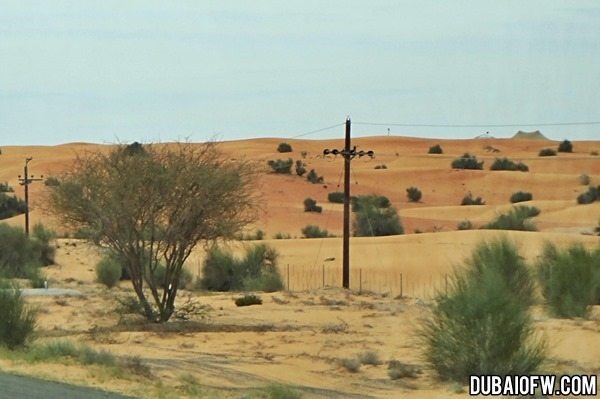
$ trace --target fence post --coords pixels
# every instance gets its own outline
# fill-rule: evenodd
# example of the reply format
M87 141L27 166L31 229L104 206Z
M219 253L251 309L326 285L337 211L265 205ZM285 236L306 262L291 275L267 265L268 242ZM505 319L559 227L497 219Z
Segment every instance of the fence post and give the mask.
M401 272L400 274L400 298L404 297L403 296L403 276Z
M359 269L359 294L362 294L362 269Z

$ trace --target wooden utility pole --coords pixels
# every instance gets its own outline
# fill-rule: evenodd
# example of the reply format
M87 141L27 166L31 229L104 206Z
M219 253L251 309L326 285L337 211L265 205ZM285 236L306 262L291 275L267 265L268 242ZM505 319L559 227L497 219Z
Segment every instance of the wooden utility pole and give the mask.
M30 157L25 159L24 173L24 177L18 176L19 183L24 186L25 200L25 231L27 236L29 236L29 196L28 187L32 182L44 180L42 175L41 178L34 178L34 176L28 176L28 163L34 158Z
M350 244L350 170L351 162L356 156L361 157L366 155L372 158L374 155L374 151L356 151L356 146L351 147L351 119L348 117L345 124L345 146L343 150L332 149L334 150L325 149L323 152L324 155L342 155L344 158L344 205L343 228L343 277L342 286L347 289L350 288L350 256L349 252Z

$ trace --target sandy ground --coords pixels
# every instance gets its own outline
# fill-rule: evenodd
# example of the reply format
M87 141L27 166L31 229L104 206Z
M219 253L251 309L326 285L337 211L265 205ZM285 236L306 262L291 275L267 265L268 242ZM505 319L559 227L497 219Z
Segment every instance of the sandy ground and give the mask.
M600 184L600 157L589 155L592 150L600 151L600 142L574 142L575 153L543 158L536 156L541 148L556 147L556 142L529 140L431 140L391 137L355 139L357 147L376 151L376 158L353 160L352 194L382 194L388 196L399 212L407 234L402 236L351 239L351 292L341 291L341 238L301 239L300 228L314 223L340 236L343 206L326 202L328 192L341 190L342 158L322 158L322 149L342 147L342 140L313 141L289 140L295 151L289 155L275 152L280 139L262 139L222 143L221 148L230 157L251 159L266 172L259 178L264 208L254 228L265 230L269 238L279 231L298 238L265 241L280 252L279 266L290 292L262 294L264 305L239 308L232 302L239 294L182 292L180 299L208 306L206 317L197 327L149 328L119 316L117 298L132 294L127 282L110 291L95 283L94 267L99 258L98 251L81 240L60 239L56 265L46 268L51 287L81 290L82 297L27 297L28 301L40 308L39 341L62 339L77 340L121 356L138 355L151 369L154 378L114 378L100 371L73 364L26 364L0 359L0 368L81 384L96 386L142 397L186 397L181 387L187 375L193 375L210 397L243 398L248 389L278 383L295 386L308 398L448 398L469 396L457 385L440 382L423 366L417 325L427 314L434 293L445 289L446 276L459 266L477 243L505 235L518 244L524 257L533 262L547 240L563 246L578 242L591 248L600 244L600 238L580 233L592 230L600 220L600 203L579 206L574 199L588 188L579 183L581 173L589 174L593 184ZM549 340L549 371L600 373L600 308L596 307L589 320L560 320L549 317L539 305L535 310L535 328ZM95 145L73 144L51 147L2 147L0 181L7 181L22 195L16 180L26 156L31 156L30 173L47 176L60 174L78 152L101 148ZM456 231L456 223L469 218L477 227L510 208L509 195L519 190L533 192L532 204L543 211L534 220L540 232ZM296 175L280 176L267 173L266 160L280 158L302 159L302 150L308 167L325 176L325 184L312 185ZM32 222L42 221L62 234L68 230L44 210L45 185L36 182L31 186ZM394 359L417 365L424 370L416 379L389 380L385 362ZM341 359L353 357L374 350L384 363L378 366L362 366L358 373L351 373L339 365ZM450 161L466 151L485 161L485 171L452 171ZM498 155L527 163L529 172L489 172L489 166ZM305 214L302 203L305 197L313 197L325 208L322 214ZM469 192L486 200L485 206L459 206L463 196ZM408 203L405 190L414 185L424 192L421 203ZM195 252L186 266L195 275L200 271L203 252ZM444 149L444 155L426 155L428 147L439 142ZM246 241L230 244L236 252L255 243ZM23 225L23 216L7 220L13 225ZM383 163L388 169L373 169ZM500 150L491 154L489 146Z

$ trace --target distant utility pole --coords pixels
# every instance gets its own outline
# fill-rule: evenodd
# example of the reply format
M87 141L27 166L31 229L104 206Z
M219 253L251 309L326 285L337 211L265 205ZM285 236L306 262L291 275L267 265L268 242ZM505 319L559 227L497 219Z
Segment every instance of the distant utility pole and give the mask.
M372 158L374 154L373 150L365 151L356 151L356 146L351 148L351 121L348 116L345 126L345 146L343 150L333 149L334 150L325 149L322 154L327 155L331 154L336 155L342 155L344 158L344 208L343 231L343 287L347 289L350 288L350 265L349 261L350 227L350 163L356 156L361 157L366 155Z
M24 186L25 198L26 209L25 210L25 231L27 236L29 236L29 194L28 187L32 182L44 180L42 175L41 178L34 178L34 175L28 176L28 163L34 158L30 157L25 159L24 173L24 177L21 177L21 175L18 175L19 184Z

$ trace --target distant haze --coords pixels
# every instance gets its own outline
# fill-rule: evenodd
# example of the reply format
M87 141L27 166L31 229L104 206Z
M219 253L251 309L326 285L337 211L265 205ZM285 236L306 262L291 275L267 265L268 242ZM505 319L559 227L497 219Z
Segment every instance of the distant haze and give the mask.
M443 138L470 138L487 132L496 137L510 137L519 130L538 130L551 139L600 139L600 125L449 128L389 126L385 123L416 124L515 124L600 121L600 1L492 1L428 0L320 1L303 0L211 1L18 1L0 0L0 145L55 144L73 142L151 141L229 139L272 136L289 137L344 121L348 114L354 121L381 122L382 126L354 125L354 136L391 134ZM342 126L304 138L342 137Z

